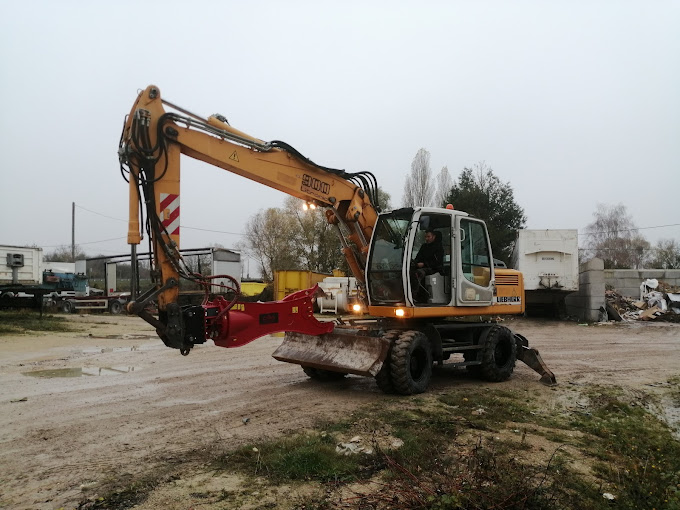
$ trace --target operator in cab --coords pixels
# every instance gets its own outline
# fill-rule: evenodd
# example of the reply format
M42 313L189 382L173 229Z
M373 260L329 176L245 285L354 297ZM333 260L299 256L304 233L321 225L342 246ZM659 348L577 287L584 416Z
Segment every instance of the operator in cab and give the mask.
M414 271L416 278L414 284L416 301L427 301L428 293L423 286L423 281L425 276L434 274L443 270L444 250L441 239L441 233L433 230L427 230L425 234L425 242L420 248L413 262L415 271Z

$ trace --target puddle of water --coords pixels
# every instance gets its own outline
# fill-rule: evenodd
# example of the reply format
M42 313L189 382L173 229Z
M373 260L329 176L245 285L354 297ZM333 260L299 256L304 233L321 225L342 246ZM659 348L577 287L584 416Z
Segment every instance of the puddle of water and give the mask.
M22 374L30 377L43 378L68 378L88 376L96 376L113 375L134 372L136 367L123 366L121 367L83 367L75 368L53 369L27 372L23 372Z

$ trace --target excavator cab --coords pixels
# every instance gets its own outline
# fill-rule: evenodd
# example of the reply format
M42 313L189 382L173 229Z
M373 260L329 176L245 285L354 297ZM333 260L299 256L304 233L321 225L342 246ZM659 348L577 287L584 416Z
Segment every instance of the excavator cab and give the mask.
M483 221L470 217L465 213L449 209L419 208L404 208L379 215L370 249L366 276L369 305L381 307L446 307L445 315L454 315L449 307L490 306L494 298L494 269L487 229ZM432 245L426 249L436 252L435 262L423 268L418 268L419 255L426 244L426 232Z

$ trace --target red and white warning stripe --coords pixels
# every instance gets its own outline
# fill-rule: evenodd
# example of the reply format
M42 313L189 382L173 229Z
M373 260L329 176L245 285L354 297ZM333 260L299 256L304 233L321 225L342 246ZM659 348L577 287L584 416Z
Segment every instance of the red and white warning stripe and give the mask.
M178 194L174 194L160 193L160 209L163 220L162 223L165 228L170 235L179 235L180 229L180 216L179 218L180 209L179 205L180 203Z

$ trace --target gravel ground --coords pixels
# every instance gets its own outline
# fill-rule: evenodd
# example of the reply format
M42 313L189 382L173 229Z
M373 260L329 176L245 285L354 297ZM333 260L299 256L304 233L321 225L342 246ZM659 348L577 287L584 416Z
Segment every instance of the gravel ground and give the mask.
M0 337L0 507L43 509L78 506L84 491L107 479L125 474L132 476L216 444L234 447L254 439L308 426L319 418L342 417L363 404L385 398L372 379L351 376L337 384L325 385L309 380L298 366L278 362L270 357L282 338L266 337L241 348L227 350L210 345L197 346L187 358L164 346L151 327L136 317L87 315L68 317L82 330L76 333L53 333L30 336ZM668 378L680 376L680 324L634 323L583 326L575 323L525 319L508 321L506 325L527 337L556 375L559 385L602 383L643 390L666 383ZM481 383L460 375L461 370L437 369L432 384L432 391L448 391ZM551 389L539 384L537 374L519 363L511 380L501 384L508 388L533 388L551 398ZM678 420L677 409L668 409L668 418Z

